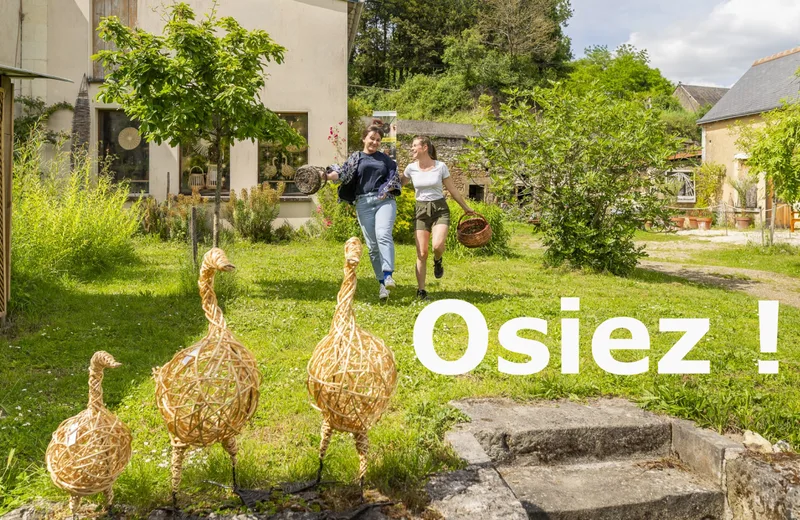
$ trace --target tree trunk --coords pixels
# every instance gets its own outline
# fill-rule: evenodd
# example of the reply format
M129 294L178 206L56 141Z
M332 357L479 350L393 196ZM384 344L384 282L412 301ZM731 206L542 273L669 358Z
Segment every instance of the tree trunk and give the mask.
M217 156L217 167L215 187L214 208L213 231L213 247L219 247L220 210L221 202L221 180L222 152L222 140L218 133L216 138Z
M772 204L770 220L770 246L774 246L774 236L776 215L777 205L777 195L773 187L772 200Z

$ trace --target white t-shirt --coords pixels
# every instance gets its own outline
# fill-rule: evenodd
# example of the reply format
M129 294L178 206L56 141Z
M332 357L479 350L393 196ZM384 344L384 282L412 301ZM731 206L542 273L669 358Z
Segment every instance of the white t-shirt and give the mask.
M404 172L404 176L412 180L415 190L415 197L417 201L425 202L437 200L444 198L443 189L443 179L450 177L450 173L445 163L440 161L435 161L433 168L427 171L422 171L419 166L418 162L415 161L407 166Z

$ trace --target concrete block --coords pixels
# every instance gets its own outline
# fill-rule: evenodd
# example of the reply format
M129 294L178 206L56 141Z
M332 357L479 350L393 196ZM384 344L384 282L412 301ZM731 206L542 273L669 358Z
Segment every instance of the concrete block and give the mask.
M426 488L431 500L430 507L446 520L528 520L525 510L494 468L472 465L465 469L433 477Z
M469 464L490 464L491 460L473 434L468 431L460 429L455 429L445 433L445 441L450 444L459 456Z
M733 518L737 520L783 520L800 519L800 457L793 454L757 455L751 452L744 452L726 461L726 469L727 499Z
M672 449L674 454L694 471L700 475L710 479L721 486L724 482L724 466L726 450L730 450L734 453L743 450L742 445L712 431L699 428L692 422L678 419L674 419L672 423Z

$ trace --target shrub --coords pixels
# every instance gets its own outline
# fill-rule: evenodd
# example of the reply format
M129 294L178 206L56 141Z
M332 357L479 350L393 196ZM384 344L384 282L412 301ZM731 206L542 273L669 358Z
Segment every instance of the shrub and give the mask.
M540 226L546 261L551 265L568 264L621 275L629 275L645 252L633 242L634 234L646 221L663 222L668 218L669 185L664 172L666 159L680 144L667 133L656 112L637 102L616 99L601 91L593 90L580 95L556 83L552 88L514 94L510 102L502 105L498 118L486 114L468 159L488 166L495 191L507 197L520 187L531 193L532 201L541 209Z
M211 238L212 230L208 222L209 206L202 203L202 197L195 191L191 196L179 195L171 198L169 202L165 201L159 203L151 198L145 199L142 206L142 222L141 229L143 233L155 235L164 240L190 240L191 211L192 207L196 207L196 234L199 242L207 241Z
M139 202L128 208L129 186L125 183L115 184L102 163L99 175L93 175L93 162L85 152L74 155L74 166L70 166L71 153L58 151L50 161L42 162L41 153L46 137L40 132L34 131L33 138L19 145L14 165L13 190L13 232L11 237L12 267L15 274L38 279L57 279L65 274L81 276L93 271L106 268L131 258L133 254L132 238L140 224Z
M255 241L270 242L274 240L275 236L272 225L279 212L279 202L285 188L285 183L279 183L277 189L273 189L267 182L262 185L252 187L249 192L243 188L239 198L232 189L227 207L234 228L238 234L245 238Z
M318 204L314 219L322 237L327 240L342 242L354 236L362 238L362 234L358 224L354 206L344 203L339 203L337 185L329 183L317 193Z

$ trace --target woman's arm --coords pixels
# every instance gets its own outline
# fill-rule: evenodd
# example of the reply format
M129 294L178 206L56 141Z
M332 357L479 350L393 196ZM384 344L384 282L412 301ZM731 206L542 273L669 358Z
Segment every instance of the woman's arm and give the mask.
M471 214L475 213L473 209L465 202L459 190L457 189L452 180L452 177L447 177L442 179L442 183L448 191L456 201L462 208L466 214Z
M357 172L359 153L355 152L340 166L335 164L327 167L324 175L327 180L334 182L340 181L345 184L347 184L353 180Z

